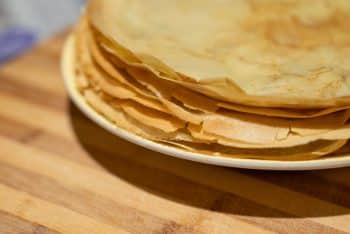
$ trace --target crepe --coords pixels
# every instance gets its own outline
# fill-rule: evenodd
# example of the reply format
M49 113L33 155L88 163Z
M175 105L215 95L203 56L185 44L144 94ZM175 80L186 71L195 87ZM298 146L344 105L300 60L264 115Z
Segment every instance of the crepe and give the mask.
M114 10L110 1L104 0L99 2L92 0L77 26L67 47L70 72L83 99L103 118L119 128L145 139L192 152L215 156L271 160L310 160L329 156L347 154L350 135L350 110L346 92L347 76L344 72L340 82L332 76L319 78L327 73L347 71L339 56L346 51L346 32L341 52L332 57L338 64L330 66L317 51L323 46L338 48L338 41L329 42L327 37L314 40L303 34L300 38L304 40L300 45L275 44L271 48L271 41L260 35L265 26L252 32L246 31L248 22L258 26L267 19L276 20L288 20L290 11L295 10L295 14L305 11L303 16L293 14L293 21L303 17L303 26L291 27L291 32L298 31L305 33L304 25L307 20L313 21L321 10L298 8L309 4L290 0L278 3L268 0L260 1L223 1L214 6L212 2L204 0L197 10L192 7L200 2L146 0L147 4L132 0L128 2L116 0ZM160 17L164 19L164 26L153 17L140 22L140 15L147 16L157 4L163 4L169 15L160 13ZM229 26L218 43L216 34L197 43L197 32L206 35L208 31L221 29L221 22ZM299 54L298 61L300 66L287 75L279 70ZM222 12L226 8L247 5L249 14L245 16ZM195 19L182 29L185 34L172 32L189 17ZM216 14L217 22L211 22L206 30L197 19L214 20L212 13ZM347 11L344 7L338 12L338 0L322 10L334 9L340 14ZM270 76L265 77L263 72L270 68L273 60L272 72L279 72L271 81ZM169 16L183 12L184 16L172 25ZM311 24L307 27L318 27L320 31L328 32L326 16L326 21L316 26ZM326 67L311 69L315 61L307 56L319 56L317 62ZM193 23L200 23L193 36L186 33ZM333 27L337 36L342 25L334 18ZM284 16L274 15L275 7L288 13ZM233 44L243 36L247 36L247 41L237 45ZM130 12L119 12L122 8L130 9ZM307 71L307 76L303 76L299 71ZM274 26L267 27L273 34ZM188 47L190 38L194 47ZM216 75L220 73L225 74L224 78ZM282 54L288 50L292 50L290 54ZM306 63L311 70L304 69ZM255 69L256 61L260 69ZM241 69L231 69L231 65ZM278 57L278 61L269 59ZM225 37L230 34L230 41ZM260 45L266 46L262 51ZM333 86L334 81L339 87ZM258 88L264 91L259 93ZM146 28L151 30L144 32Z
M217 141L225 145L249 148L257 147L258 148L281 147L295 146L299 144L305 144L317 140L316 135L341 127L345 124L349 116L349 112L339 112L319 118L314 118L311 120L294 120L294 121L268 117L242 114L236 112L228 113L214 113L217 109L214 101L210 102L205 100L201 102L195 99L204 99L201 97L193 98L194 95L169 83L160 82L152 78L152 74L143 72L142 70L135 70L135 68L125 68L135 80L151 90L164 105L168 110L169 113L182 120L194 124L201 125L202 134L214 134L218 138L230 139L232 141L224 140ZM184 100L189 94L191 98L183 104L193 108L195 102L197 112L191 111L171 101L171 96ZM99 85L102 90L108 94L121 99L130 99L130 97L122 97L117 91L113 93ZM299 138L292 137L296 134L303 135L315 135L315 137L309 138L305 138L301 142ZM117 80L121 80L123 76L121 72L116 68L112 68L114 72L118 72ZM144 115L142 123L151 124ZM152 105L142 102L138 102L151 109ZM117 82L110 89L119 87ZM162 109L158 106L155 106L156 111ZM96 74L91 77L100 77L100 75ZM170 117L163 117L164 121ZM164 131L169 131L169 129L160 129ZM130 82L127 86L133 86ZM85 43L79 42L80 46ZM85 48L85 52L90 49ZM92 61L89 66L93 66ZM124 79L123 83L128 82ZM313 126L309 127L310 122ZM148 95L145 95L145 101ZM163 128L160 124L158 127ZM91 60L87 59L87 63ZM159 112L158 117L161 117ZM140 114L138 118L140 121Z
M145 1L131 0L92 0L88 8L88 16L97 31L112 43L103 44L130 65L145 67L161 78L176 82L191 89L222 100L253 106L275 107L312 108L337 107L349 105L350 34L347 23L350 18L350 2L341 0L327 1L308 0L304 1L290 0L281 2L272 0L257 1L237 0L226 1L196 0L191 1L183 0L176 1L150 0Z

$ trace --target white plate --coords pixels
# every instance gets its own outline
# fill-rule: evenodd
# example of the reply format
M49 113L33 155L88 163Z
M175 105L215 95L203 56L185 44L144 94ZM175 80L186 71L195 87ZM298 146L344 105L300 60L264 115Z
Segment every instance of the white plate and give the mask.
M213 156L185 151L181 149L176 148L157 143L143 138L119 128L107 120L87 104L76 88L74 78L75 80L74 73L73 49L74 45L72 38L67 41L64 49L62 59L62 71L66 87L71 98L77 107L89 118L103 128L117 136L133 143L154 151L178 158L194 161L207 164L229 167L265 170L310 170L336 168L350 166L350 155L339 157L293 162L266 160L248 159L244 159L223 157Z

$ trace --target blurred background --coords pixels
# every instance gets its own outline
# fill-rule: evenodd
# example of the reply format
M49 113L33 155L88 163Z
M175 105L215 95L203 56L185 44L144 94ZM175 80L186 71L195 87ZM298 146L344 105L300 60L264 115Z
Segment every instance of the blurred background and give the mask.
M23 52L41 40L45 39L71 25L75 22L80 12L85 0L0 0L0 65L10 59Z

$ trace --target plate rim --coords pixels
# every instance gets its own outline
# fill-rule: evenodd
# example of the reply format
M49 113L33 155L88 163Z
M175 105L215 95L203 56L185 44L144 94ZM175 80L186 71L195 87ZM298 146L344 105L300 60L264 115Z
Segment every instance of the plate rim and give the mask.
M284 161L270 160L250 159L234 158L219 156L208 155L184 150L169 146L146 139L121 128L113 124L98 113L91 107L85 101L75 86L74 78L74 66L73 56L74 50L74 36L70 35L66 41L63 48L61 58L61 73L63 77L64 84L70 98L77 107L81 111L91 120L101 127L114 135L119 137L132 143L153 151L164 154L169 156L200 163L226 167L246 169L282 171L293 171L316 170L346 167L350 166L350 155L339 157L312 160L298 161Z

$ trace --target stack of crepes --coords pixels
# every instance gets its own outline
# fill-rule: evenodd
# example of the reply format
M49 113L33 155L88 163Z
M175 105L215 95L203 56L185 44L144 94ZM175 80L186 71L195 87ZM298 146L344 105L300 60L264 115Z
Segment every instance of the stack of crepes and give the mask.
M350 1L344 0L287 0L281 1L265 0L91 0L88 5L75 31L70 45L75 66L74 74L77 87L87 102L99 113L119 127L147 139L187 150L217 156L278 160L305 160L346 155L349 150L347 141L350 136L350 126L348 122L350 115Z

